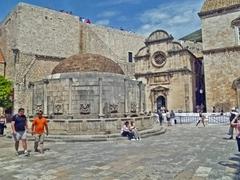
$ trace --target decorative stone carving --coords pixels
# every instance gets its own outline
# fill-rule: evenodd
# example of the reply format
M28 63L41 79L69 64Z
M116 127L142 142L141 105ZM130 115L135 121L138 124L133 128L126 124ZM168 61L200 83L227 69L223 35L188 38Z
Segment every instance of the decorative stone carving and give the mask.
M63 114L63 104L59 103L55 103L54 108L54 114Z
M157 76L153 78L153 83L158 83L163 85L168 84L170 84L170 76L166 75L162 75L164 76Z
M42 112L43 108L43 105L41 104L37 104L35 108L35 112L37 113L41 110Z
M118 108L119 108L118 104L110 104L109 107L109 111L112 113L117 113L118 112Z
M152 57L152 64L156 67L162 67L166 62L166 54L165 53L161 51L158 51L154 53Z
M91 110L90 112L90 104L80 104L80 114L90 114Z
M137 104L135 103L131 103L131 113L136 113L137 109Z

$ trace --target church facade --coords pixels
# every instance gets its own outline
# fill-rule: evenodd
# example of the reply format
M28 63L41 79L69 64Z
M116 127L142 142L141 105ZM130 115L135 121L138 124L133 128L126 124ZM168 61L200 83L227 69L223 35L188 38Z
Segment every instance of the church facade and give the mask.
M202 75L200 77L202 65L201 59L197 57L185 47L181 44L173 39L173 37L163 30L157 30L149 35L145 42L145 46L139 50L135 57L135 76L146 85L146 106L149 111L155 111L163 107L169 110L172 110L180 112L191 112L196 111L196 106L203 104L203 97L197 97L202 95L201 94L197 94L201 88L199 82L201 81Z

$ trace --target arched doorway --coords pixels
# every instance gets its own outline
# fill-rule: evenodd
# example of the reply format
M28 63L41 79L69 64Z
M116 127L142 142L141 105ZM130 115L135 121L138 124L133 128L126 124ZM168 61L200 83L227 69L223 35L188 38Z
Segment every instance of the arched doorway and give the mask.
M159 96L157 99L157 109L160 109L162 107L166 107L166 98L163 96Z

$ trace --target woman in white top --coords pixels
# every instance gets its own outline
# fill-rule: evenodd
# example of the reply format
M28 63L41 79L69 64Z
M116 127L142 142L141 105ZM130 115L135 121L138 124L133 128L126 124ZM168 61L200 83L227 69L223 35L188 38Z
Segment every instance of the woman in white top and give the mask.
M130 140L134 138L134 136L133 132L130 131L129 123L130 122L126 121L123 126L121 130L121 135L125 137L128 137L129 141Z

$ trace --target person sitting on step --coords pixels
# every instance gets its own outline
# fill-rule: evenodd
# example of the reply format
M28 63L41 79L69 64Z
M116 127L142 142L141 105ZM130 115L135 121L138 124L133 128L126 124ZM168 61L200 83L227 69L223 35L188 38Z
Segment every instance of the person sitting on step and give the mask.
M135 124L132 120L130 123L130 131L133 133L136 140L141 140L140 135L138 132L137 127L136 129Z
M130 122L126 121L123 126L121 130L121 135L124 137L128 137L129 141L130 140L134 139L134 135L133 132L130 131L130 128L129 123Z

